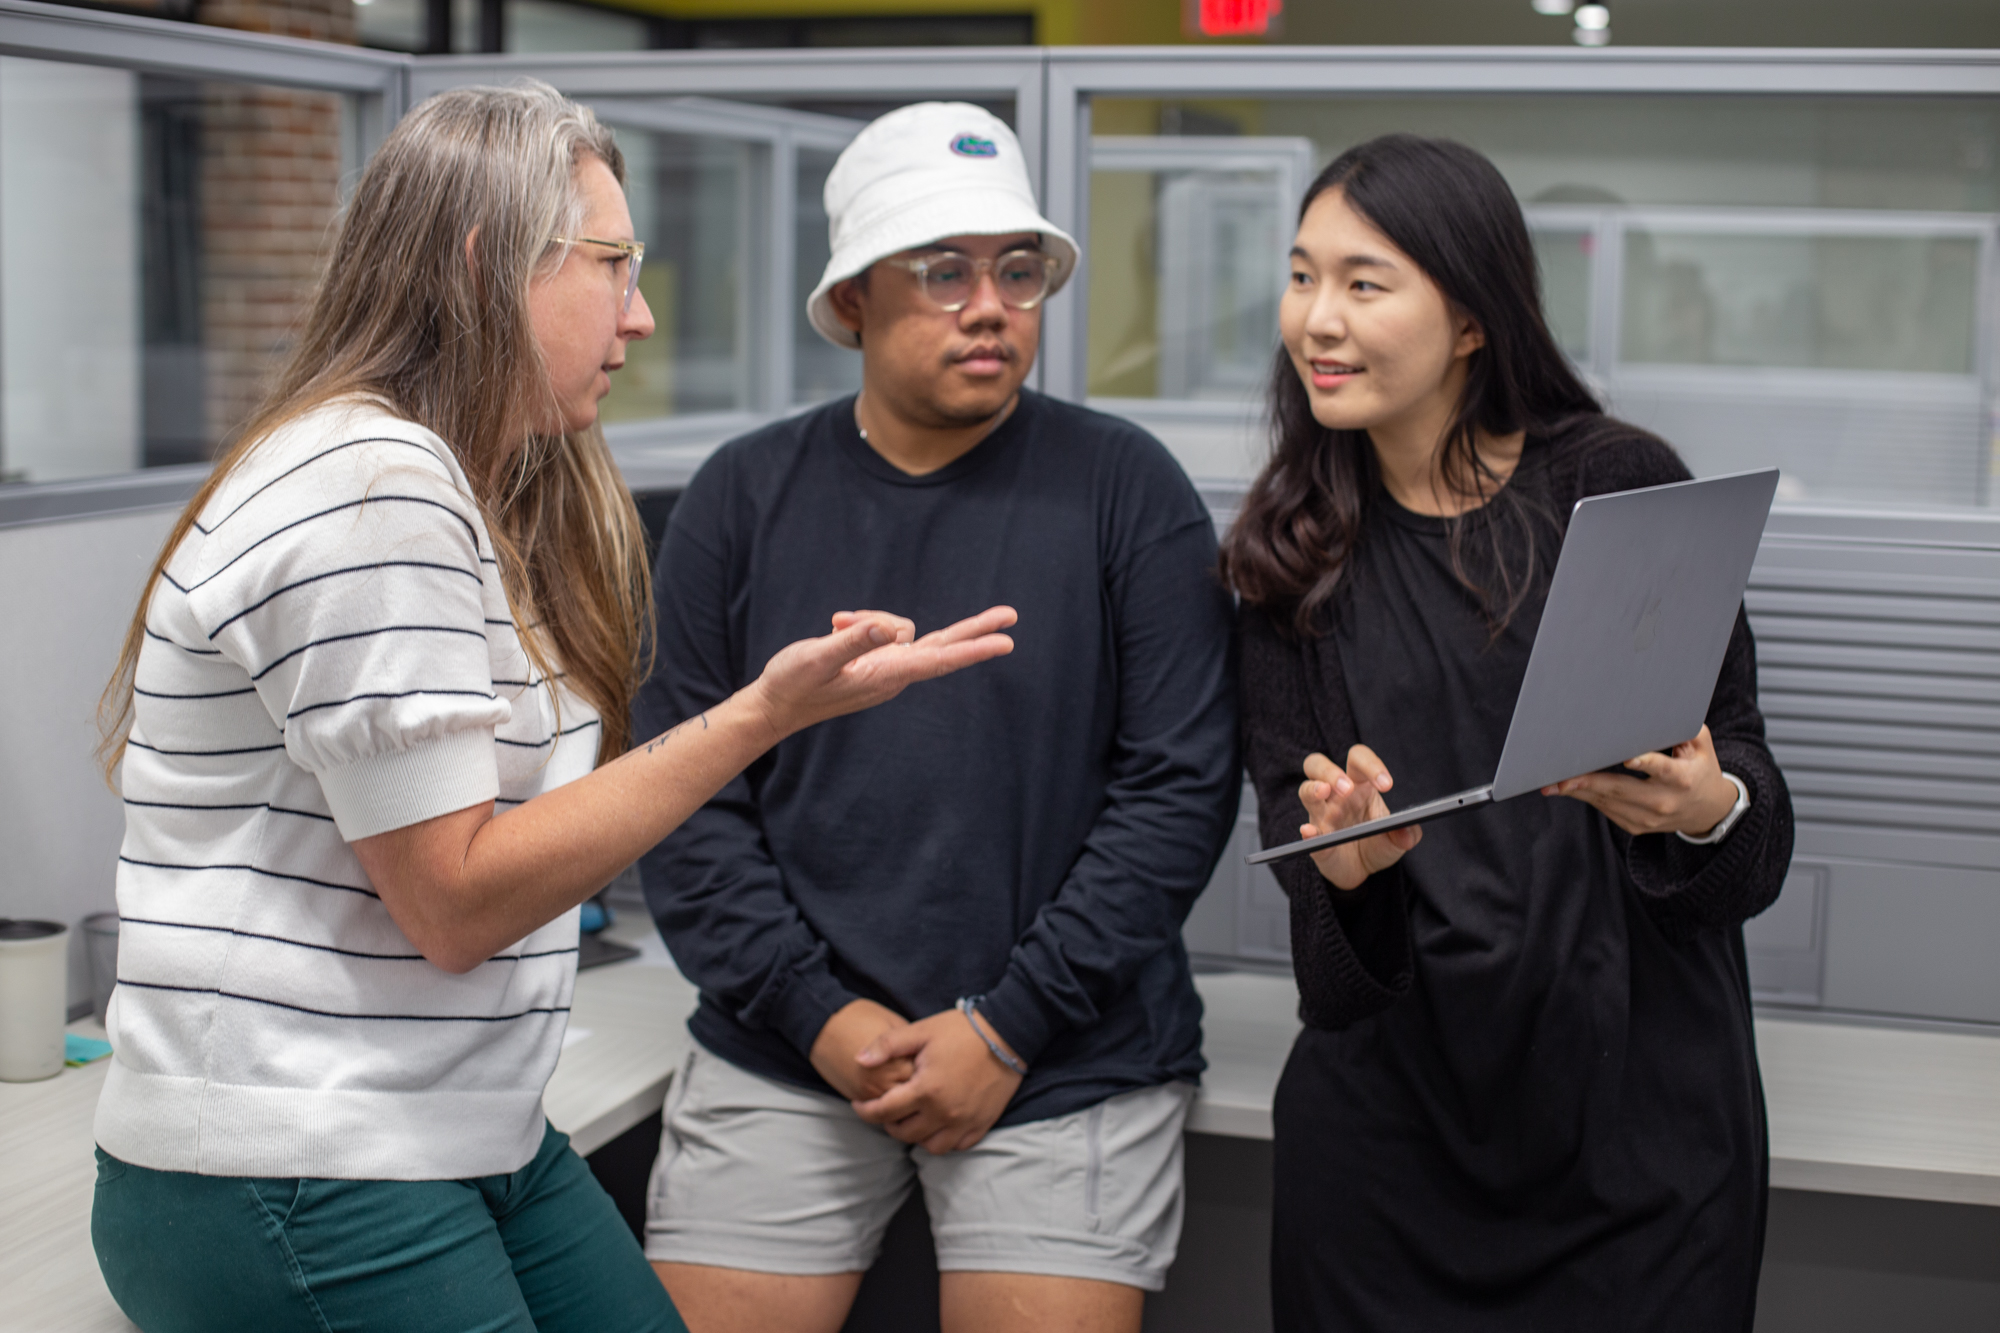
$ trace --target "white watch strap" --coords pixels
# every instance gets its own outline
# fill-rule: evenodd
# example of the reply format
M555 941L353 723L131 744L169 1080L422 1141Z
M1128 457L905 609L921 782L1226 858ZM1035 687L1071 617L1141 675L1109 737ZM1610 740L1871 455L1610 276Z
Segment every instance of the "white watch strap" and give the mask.
M1677 836L1686 842L1695 845L1711 845L1719 842L1726 837L1750 806L1750 797L1746 784L1736 776L1725 771L1721 775L1736 788L1738 794L1735 803L1726 815L1706 835L1694 836L1684 832L1677 832Z

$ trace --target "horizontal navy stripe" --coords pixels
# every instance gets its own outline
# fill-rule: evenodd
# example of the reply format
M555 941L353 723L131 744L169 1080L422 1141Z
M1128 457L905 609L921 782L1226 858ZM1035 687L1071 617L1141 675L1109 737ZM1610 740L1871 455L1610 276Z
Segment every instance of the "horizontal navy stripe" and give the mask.
M192 655L217 656L222 655L221 650L212 648L208 649L191 648L154 631L148 626L144 626L143 631L146 636L179 649Z
M408 568L429 569L452 573L469 578L476 584L483 586L483 581L478 573L454 565L422 561L381 561L368 564L344 567L309 576L276 589L257 602L237 612L206 632L205 636L212 641L216 635L235 621L260 609L284 594L323 580L350 574L393 568Z
M426 961L420 953L387 954L347 949L275 935L246 931L230 927L132 917L120 917L121 925L128 924L226 934L240 938L254 939L343 956L386 961ZM578 953L578 948L539 951L514 955L494 955L486 963L505 963Z
M287 713L287 721L316 710L343 706L350 703L374 699L397 699L420 696L449 696L472 697L494 701L498 697L489 692L473 690L420 689L411 691L363 693L342 699L311 704Z
M225 991L218 988L181 986L133 981L118 977L117 985L143 989L196 994L211 994L223 998L270 1006L315 1016L347 1020L433 1022L474 1022L491 1023L512 1021L536 1015L569 1013L570 1007L536 1007L505 1015L432 1015L345 1013L322 1010L267 998Z
M221 864L191 865L144 861L122 855L117 859L122 863L141 867L194 872L231 871L244 871L276 879L304 883L320 887L355 893L372 898L380 898L370 889L270 870L250 864L225 863Z
M493 683L497 686L516 686L524 688L538 688L551 680L561 680L566 678L567 673L559 671L550 676L532 681L524 680L504 680L496 679Z
M252 680L259 680L284 662L316 646L385 634L406 632L459 634L485 640L484 632L451 626L395 625L312 640L284 654L253 674Z
M425 961L421 953L385 954L346 949L302 941L280 936L240 930L234 928L121 916L121 925L141 925L224 934L242 938L263 940L316 951L351 957L390 961Z
M310 465L343 450L369 443L393 443L416 449L434 462L443 463L433 451L419 443L397 437L364 437L329 447L286 470L256 489L234 508L217 520L214 528L203 527L197 519L192 525L205 536L210 535L268 489Z
M152 746L128 737L127 744L148 751L165 755L204 757L227 756L283 750L284 746L282 742L270 745L208 751L169 749Z
M565 729L556 735L537 742L529 742L512 740L496 737L496 743L521 748L544 748L558 739L592 727L601 725L601 719L594 718L576 726Z
M129 806L196 811L233 811L262 809L277 813L333 822L331 815L276 806L267 802L234 804L203 805L199 804L147 801L126 798L123 803Z
M254 687L245 687L231 690L192 694L172 694L141 689L135 685L133 691L135 695L151 698L187 701L234 697L254 693Z
M470 521L450 507L428 497L388 494L370 496L340 504L303 516L268 533L243 549L191 588L181 588L185 592L201 587L219 577L235 564L265 543L292 529L345 511L381 503L408 503L429 506L449 515L465 527L478 551L477 533Z

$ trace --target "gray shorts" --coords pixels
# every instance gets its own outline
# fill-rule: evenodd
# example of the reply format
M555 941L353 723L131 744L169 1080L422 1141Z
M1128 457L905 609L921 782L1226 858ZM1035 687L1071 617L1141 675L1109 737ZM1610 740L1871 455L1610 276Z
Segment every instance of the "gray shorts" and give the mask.
M1194 1088L1182 1082L1133 1091L1071 1114L992 1131L972 1149L939 1156L903 1144L859 1118L845 1100L748 1073L696 1044L673 1082L663 1114L662 1145L650 1179L645 1251L648 1259L794 1275L863 1272L873 1264L891 1219L915 1182L925 1190L940 1271L990 1271L1084 1278L1159 1291L1175 1255L1183 1218L1182 1133Z

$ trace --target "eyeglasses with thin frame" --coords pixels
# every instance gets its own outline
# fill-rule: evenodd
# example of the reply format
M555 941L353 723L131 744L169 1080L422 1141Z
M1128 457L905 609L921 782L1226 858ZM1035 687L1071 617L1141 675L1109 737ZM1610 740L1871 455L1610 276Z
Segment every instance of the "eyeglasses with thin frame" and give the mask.
M637 241L611 240L586 237L569 238L557 236L551 238L554 243L571 245L588 244L605 247L619 251L627 257L629 264L623 299L623 309L628 312L636 289L645 251L645 243Z
M993 258L976 259L952 250L879 261L914 273L926 298L944 312L956 312L968 305L981 279L991 271L1001 302L1012 309L1027 310L1036 307L1047 295L1057 267L1051 256L1041 251L1018 249Z

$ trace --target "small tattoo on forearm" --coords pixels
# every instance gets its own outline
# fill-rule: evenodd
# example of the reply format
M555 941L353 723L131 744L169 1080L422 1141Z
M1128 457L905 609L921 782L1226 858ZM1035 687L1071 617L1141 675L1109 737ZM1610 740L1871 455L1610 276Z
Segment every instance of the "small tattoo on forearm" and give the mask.
M680 731L698 721L703 731L709 729L709 724L705 711L693 719L686 720L657 737L646 745L644 752L650 754L664 745Z

